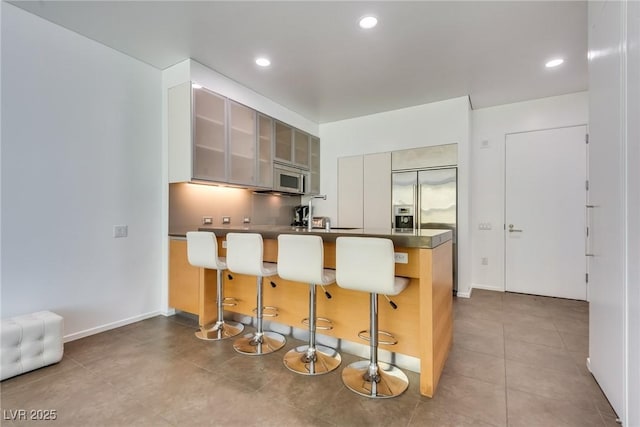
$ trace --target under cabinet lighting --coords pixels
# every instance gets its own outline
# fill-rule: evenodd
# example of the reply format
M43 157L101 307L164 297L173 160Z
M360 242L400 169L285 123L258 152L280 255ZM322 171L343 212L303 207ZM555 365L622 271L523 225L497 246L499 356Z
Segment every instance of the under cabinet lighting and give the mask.
M202 87L201 85L196 83L192 83L192 88L197 89L201 89Z
M359 22L359 26L364 29L370 29L376 26L378 21L376 17L372 16L366 16L362 18L361 18Z
M548 68L551 68L556 67L560 65L564 62L564 60L560 58L556 58L558 59L554 59L549 61L544 65Z
M269 59L265 57L260 57L255 60L256 64L262 67L266 67L270 66L271 63Z

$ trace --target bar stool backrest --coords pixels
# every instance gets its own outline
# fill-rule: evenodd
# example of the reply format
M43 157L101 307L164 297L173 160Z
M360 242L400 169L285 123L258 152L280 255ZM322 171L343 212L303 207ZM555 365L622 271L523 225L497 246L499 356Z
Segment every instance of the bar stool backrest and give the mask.
M229 270L234 273L258 276L264 276L263 259L263 240L261 235L256 233L229 233L226 235L227 245L227 251L226 262Z
M282 279L312 284L323 284L324 256L323 242L321 236L311 235L292 235L282 234L278 236L278 258L277 262L278 274Z
M390 239L366 237L337 237L336 242L336 283L342 288L381 294L394 295L398 293L395 283L395 270L394 247L393 243Z
M195 231L195 232L186 232L187 242L187 255L189 263L194 266L198 267L219 270L227 269L224 260L218 257L218 248L216 235L212 232Z

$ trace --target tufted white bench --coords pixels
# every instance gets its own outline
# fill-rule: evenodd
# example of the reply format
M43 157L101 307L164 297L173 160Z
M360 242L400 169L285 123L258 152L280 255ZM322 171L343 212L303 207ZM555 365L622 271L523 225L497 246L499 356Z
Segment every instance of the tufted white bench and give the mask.
M62 359L63 351L63 317L49 311L43 311L1 320L0 332L0 381L26 372L58 362Z

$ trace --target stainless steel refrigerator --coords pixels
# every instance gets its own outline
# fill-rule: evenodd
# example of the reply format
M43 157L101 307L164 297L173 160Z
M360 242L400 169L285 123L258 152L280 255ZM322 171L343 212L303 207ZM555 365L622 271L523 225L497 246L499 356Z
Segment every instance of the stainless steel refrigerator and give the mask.
M392 172L392 216L395 229L411 231L418 229L451 229L453 235L452 239L453 247L453 277L454 295L457 291L457 244L456 240L457 208L457 167L447 167L412 171Z

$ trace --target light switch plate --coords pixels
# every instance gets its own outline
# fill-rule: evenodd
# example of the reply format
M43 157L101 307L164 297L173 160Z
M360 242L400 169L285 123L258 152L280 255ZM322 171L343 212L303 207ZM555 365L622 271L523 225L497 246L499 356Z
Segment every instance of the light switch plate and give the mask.
M128 236L128 226L126 225L114 225L113 228L113 237L116 238L124 238Z
M408 262L408 253L401 253L395 252L394 255L395 263L407 264Z

